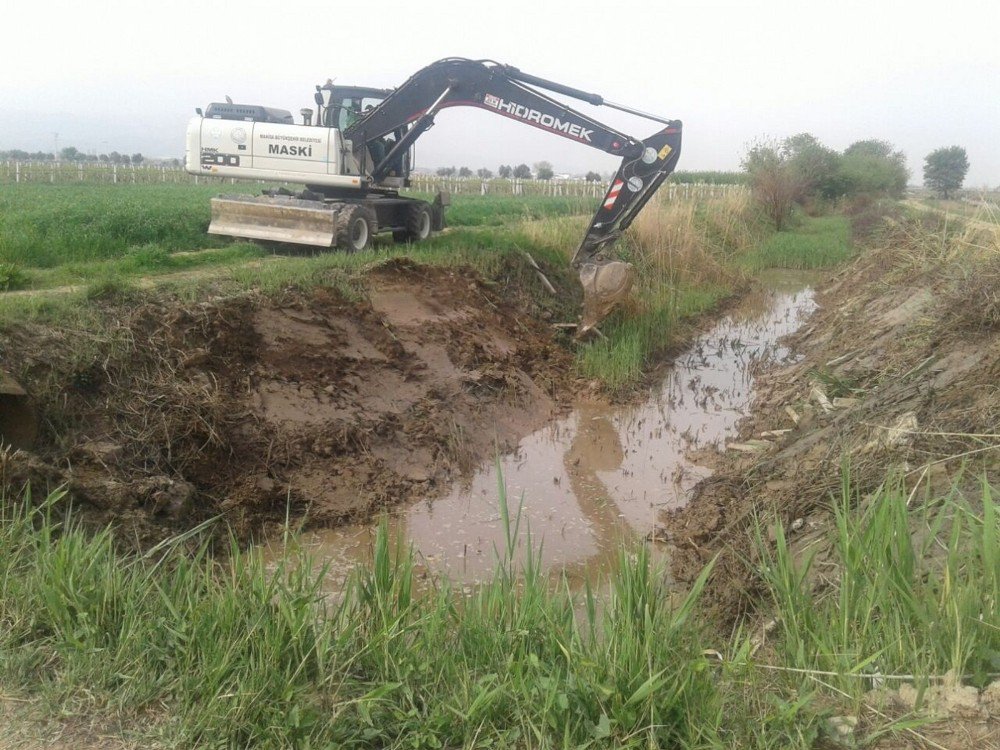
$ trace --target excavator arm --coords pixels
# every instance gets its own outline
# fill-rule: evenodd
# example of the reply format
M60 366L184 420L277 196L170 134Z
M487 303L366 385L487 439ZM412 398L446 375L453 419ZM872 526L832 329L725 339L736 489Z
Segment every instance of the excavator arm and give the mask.
M682 122L666 119L606 101L603 97L525 73L514 67L490 61L447 58L419 71L343 132L345 139L352 142L359 158L368 145L390 133L406 132L373 168L371 176L376 183L387 175L392 166L434 122L437 113L448 107L467 106L480 108L623 158L620 166L573 259L573 266L579 270L585 293L585 308L581 331L590 328L627 294L635 277L630 264L609 260L605 254L674 169L680 155ZM599 106L603 105L656 121L666 126L644 139L637 139L605 125L535 89L533 85Z

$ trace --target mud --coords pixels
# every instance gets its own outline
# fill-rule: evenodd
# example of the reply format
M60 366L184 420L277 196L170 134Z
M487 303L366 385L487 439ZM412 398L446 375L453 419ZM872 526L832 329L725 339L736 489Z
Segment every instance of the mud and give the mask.
M254 295L187 305L164 299L112 310L100 334L28 326L0 334L0 357L30 393L42 427L35 451L3 452L0 469L4 483L17 487L31 480L35 489L65 485L97 521L114 520L136 536L154 538L219 514L242 534L273 520L307 516L310 523L328 525L415 497L430 497L464 471L558 416L571 386L569 350L555 343L550 328L507 301L469 269L424 268L405 260L375 266L364 278L364 290L352 297L326 287L284 293L280 298Z
M748 296L728 315L693 340L664 373L660 382L641 402L615 406L600 400L578 401L571 412L523 438L512 453L498 455L437 499L429 497L395 508L388 520L391 533L414 547L422 570L429 574L446 573L452 580L473 584L490 576L507 537L498 502L502 481L513 516L521 510L519 548L540 546L544 565L575 583L600 580L614 567L624 538L657 538L669 511L685 506L696 484L711 473L703 459L726 447L754 399L757 373L774 363L788 362L789 352L778 340L797 329L815 308L810 276L783 272L765 280L766 287ZM334 587L355 564L368 559L378 520L311 531L294 540L310 548L318 561L328 565ZM285 537L279 534L269 548L278 557ZM408 315L421 314L417 309L407 308Z

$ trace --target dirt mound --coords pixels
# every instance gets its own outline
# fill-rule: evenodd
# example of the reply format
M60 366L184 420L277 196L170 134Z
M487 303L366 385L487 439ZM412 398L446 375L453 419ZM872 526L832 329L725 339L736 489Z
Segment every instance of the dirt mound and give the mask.
M895 469L913 493L950 486L963 475L976 485L983 472L995 478L1000 470L997 429L1000 420L1000 330L992 322L992 308L982 307L979 314L959 302L965 259L920 257L902 250L898 241L866 254L819 293L820 308L807 326L785 341L800 358L796 363L761 376L752 416L742 423L738 445L717 458L718 471L698 487L691 505L671 518L665 531L678 549L673 555L674 574L689 581L716 552L724 551L716 570L713 600L720 613L731 618L755 602L759 591L753 570L752 523L756 516L778 517L796 535L800 546L823 539L830 497L840 491L845 460L855 487L862 495L875 489ZM971 325L968 316L980 318L982 325ZM969 460L975 468L961 473Z
M0 463L7 484L65 485L101 517L133 522L140 534L153 535L191 525L220 512L241 530L291 513L321 524L363 514L413 496L430 496L446 481L548 421L559 408L560 394L565 394L571 356L553 341L549 328L510 306L471 270L433 268L398 259L375 267L363 277L363 291L356 296L325 287L285 293L278 299L255 295L177 306L176 301L152 300L135 309L114 309L98 334L33 326L0 334L0 356L33 396L43 427L36 452L5 453Z

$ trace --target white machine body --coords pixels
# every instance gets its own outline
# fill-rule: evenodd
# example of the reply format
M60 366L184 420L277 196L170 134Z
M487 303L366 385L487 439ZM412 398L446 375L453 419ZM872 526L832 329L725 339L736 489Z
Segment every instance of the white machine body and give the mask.
M195 116L189 122L186 135L185 169L191 174L352 188L362 188L363 178L359 174L348 144L344 143L339 130L327 127L210 118Z

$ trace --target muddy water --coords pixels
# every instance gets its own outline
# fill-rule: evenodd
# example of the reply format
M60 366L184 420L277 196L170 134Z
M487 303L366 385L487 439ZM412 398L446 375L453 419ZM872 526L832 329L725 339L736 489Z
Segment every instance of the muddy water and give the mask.
M567 416L522 439L516 452L481 468L445 496L395 509L388 520L391 531L413 546L421 566L429 572L445 573L454 580L472 584L489 576L505 538L498 503L499 481L503 481L512 512L521 507L520 547L528 543L524 530L529 529L533 546L541 544L544 564L574 580L593 579L610 569L623 539L652 533L665 512L684 506L695 484L711 472L693 456L705 449L724 449L753 399L755 374L763 365L786 360L790 355L777 341L798 328L815 306L810 276L784 272L765 277L765 290L753 294L679 356L643 403L621 406L582 402ZM377 522L306 533L296 540L330 565L331 579L340 579L356 563L368 559Z

